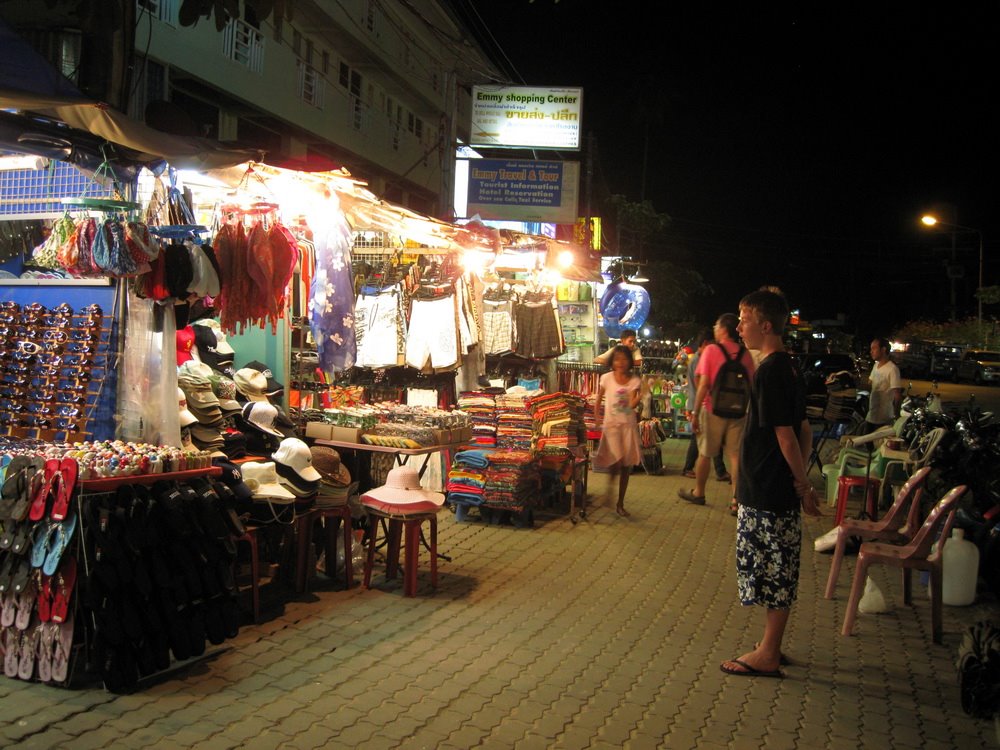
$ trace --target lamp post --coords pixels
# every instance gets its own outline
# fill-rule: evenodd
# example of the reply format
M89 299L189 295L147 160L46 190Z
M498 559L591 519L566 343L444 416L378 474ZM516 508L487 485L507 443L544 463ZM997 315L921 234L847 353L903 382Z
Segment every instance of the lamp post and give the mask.
M940 226L962 231L975 233L979 236L978 277L977 300L978 304L977 319L977 333L980 339L978 343L982 344L982 297L981 295L983 287L983 237L982 232L978 229L953 223L941 221L932 215L925 215L920 219L924 225L929 227Z

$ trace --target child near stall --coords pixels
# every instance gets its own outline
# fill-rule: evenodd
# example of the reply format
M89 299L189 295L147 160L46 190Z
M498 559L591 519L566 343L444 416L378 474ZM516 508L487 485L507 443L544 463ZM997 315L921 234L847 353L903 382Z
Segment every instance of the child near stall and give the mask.
M628 484L630 468L641 462L637 423L636 408L642 397L642 381L633 371L634 364L632 352L627 346L618 345L611 352L611 371L601 376L595 406L595 417L603 432L594 460L595 467L611 471L608 489L609 496L613 494L616 477L618 482L618 497L616 512L623 517L629 515L624 506L624 499Z

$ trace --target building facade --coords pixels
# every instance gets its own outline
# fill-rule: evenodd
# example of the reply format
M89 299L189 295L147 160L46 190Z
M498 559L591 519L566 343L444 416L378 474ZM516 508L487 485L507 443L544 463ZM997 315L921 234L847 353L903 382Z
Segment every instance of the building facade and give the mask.
M452 192L455 144L469 135L471 85L502 80L502 74L442 2L434 0L317 0L294 3L294 16L276 12L261 20L242 2L240 18L230 18L220 30L212 17L184 27L179 19L181 0L134 0L121 18L104 19L105 33L88 34L94 19L78 17L83 3L63 3L50 12L43 3L13 3L0 6L7 21L87 93L156 128L177 134L209 136L223 143L260 150L262 161L301 168L345 168L368 183L378 196L426 214L448 218Z

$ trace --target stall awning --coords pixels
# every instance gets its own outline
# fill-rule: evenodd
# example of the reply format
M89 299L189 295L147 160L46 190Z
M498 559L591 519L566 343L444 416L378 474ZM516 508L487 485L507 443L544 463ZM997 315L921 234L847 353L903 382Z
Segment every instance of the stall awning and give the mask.
M7 88L0 90L0 109L10 109L34 113L60 121L72 128L84 131L130 150L135 161L149 163L165 160L173 167L200 171L231 166L245 162L260 154L247 150L226 149L210 139L177 136L161 132L131 119L105 104L91 100L48 94L39 94Z

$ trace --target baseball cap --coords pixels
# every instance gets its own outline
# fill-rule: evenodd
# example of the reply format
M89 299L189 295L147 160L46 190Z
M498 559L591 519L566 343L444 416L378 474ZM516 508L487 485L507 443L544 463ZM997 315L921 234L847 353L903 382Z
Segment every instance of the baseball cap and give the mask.
M197 417L188 409L186 397L184 391L180 388L177 389L180 424L181 427L186 427L198 422Z
M232 364L232 355L222 355L218 349L218 340L212 328L204 325L197 324L192 326L198 354L201 361L214 370L219 371L227 364Z
M234 381L227 377L218 373L214 373L209 378L213 392L218 398L221 409L225 412L241 412L242 406L236 399L237 389Z
M283 434L275 427L275 423L277 415L277 409L272 405L265 401L251 401L244 405L242 412L243 419L251 426L268 434L284 438Z
M245 368L256 370L265 376L267 383L264 393L269 396L275 395L281 392L284 388L283 384L274 379L271 369L266 364L259 361L251 361L246 364Z
M250 368L243 368L236 371L233 379L239 392L245 396L251 401L260 402L267 402L267 397L266 393L267 387L267 382L266 378L260 371Z
M191 326L187 326L178 329L175 333L177 365L180 366L193 359L192 350L195 343L195 332Z
M292 471L295 476L290 478L301 486L304 482L314 485L322 478L320 474L312 465L312 455L308 446L300 439L293 437L289 437L282 440L278 448L271 456L275 463L280 475L289 478L289 474L280 470L284 467Z
M251 499L253 493L249 486L247 486L243 479L242 473L237 465L231 462L219 460L214 463L221 471L221 479L232 491L237 498L243 500L247 500Z

